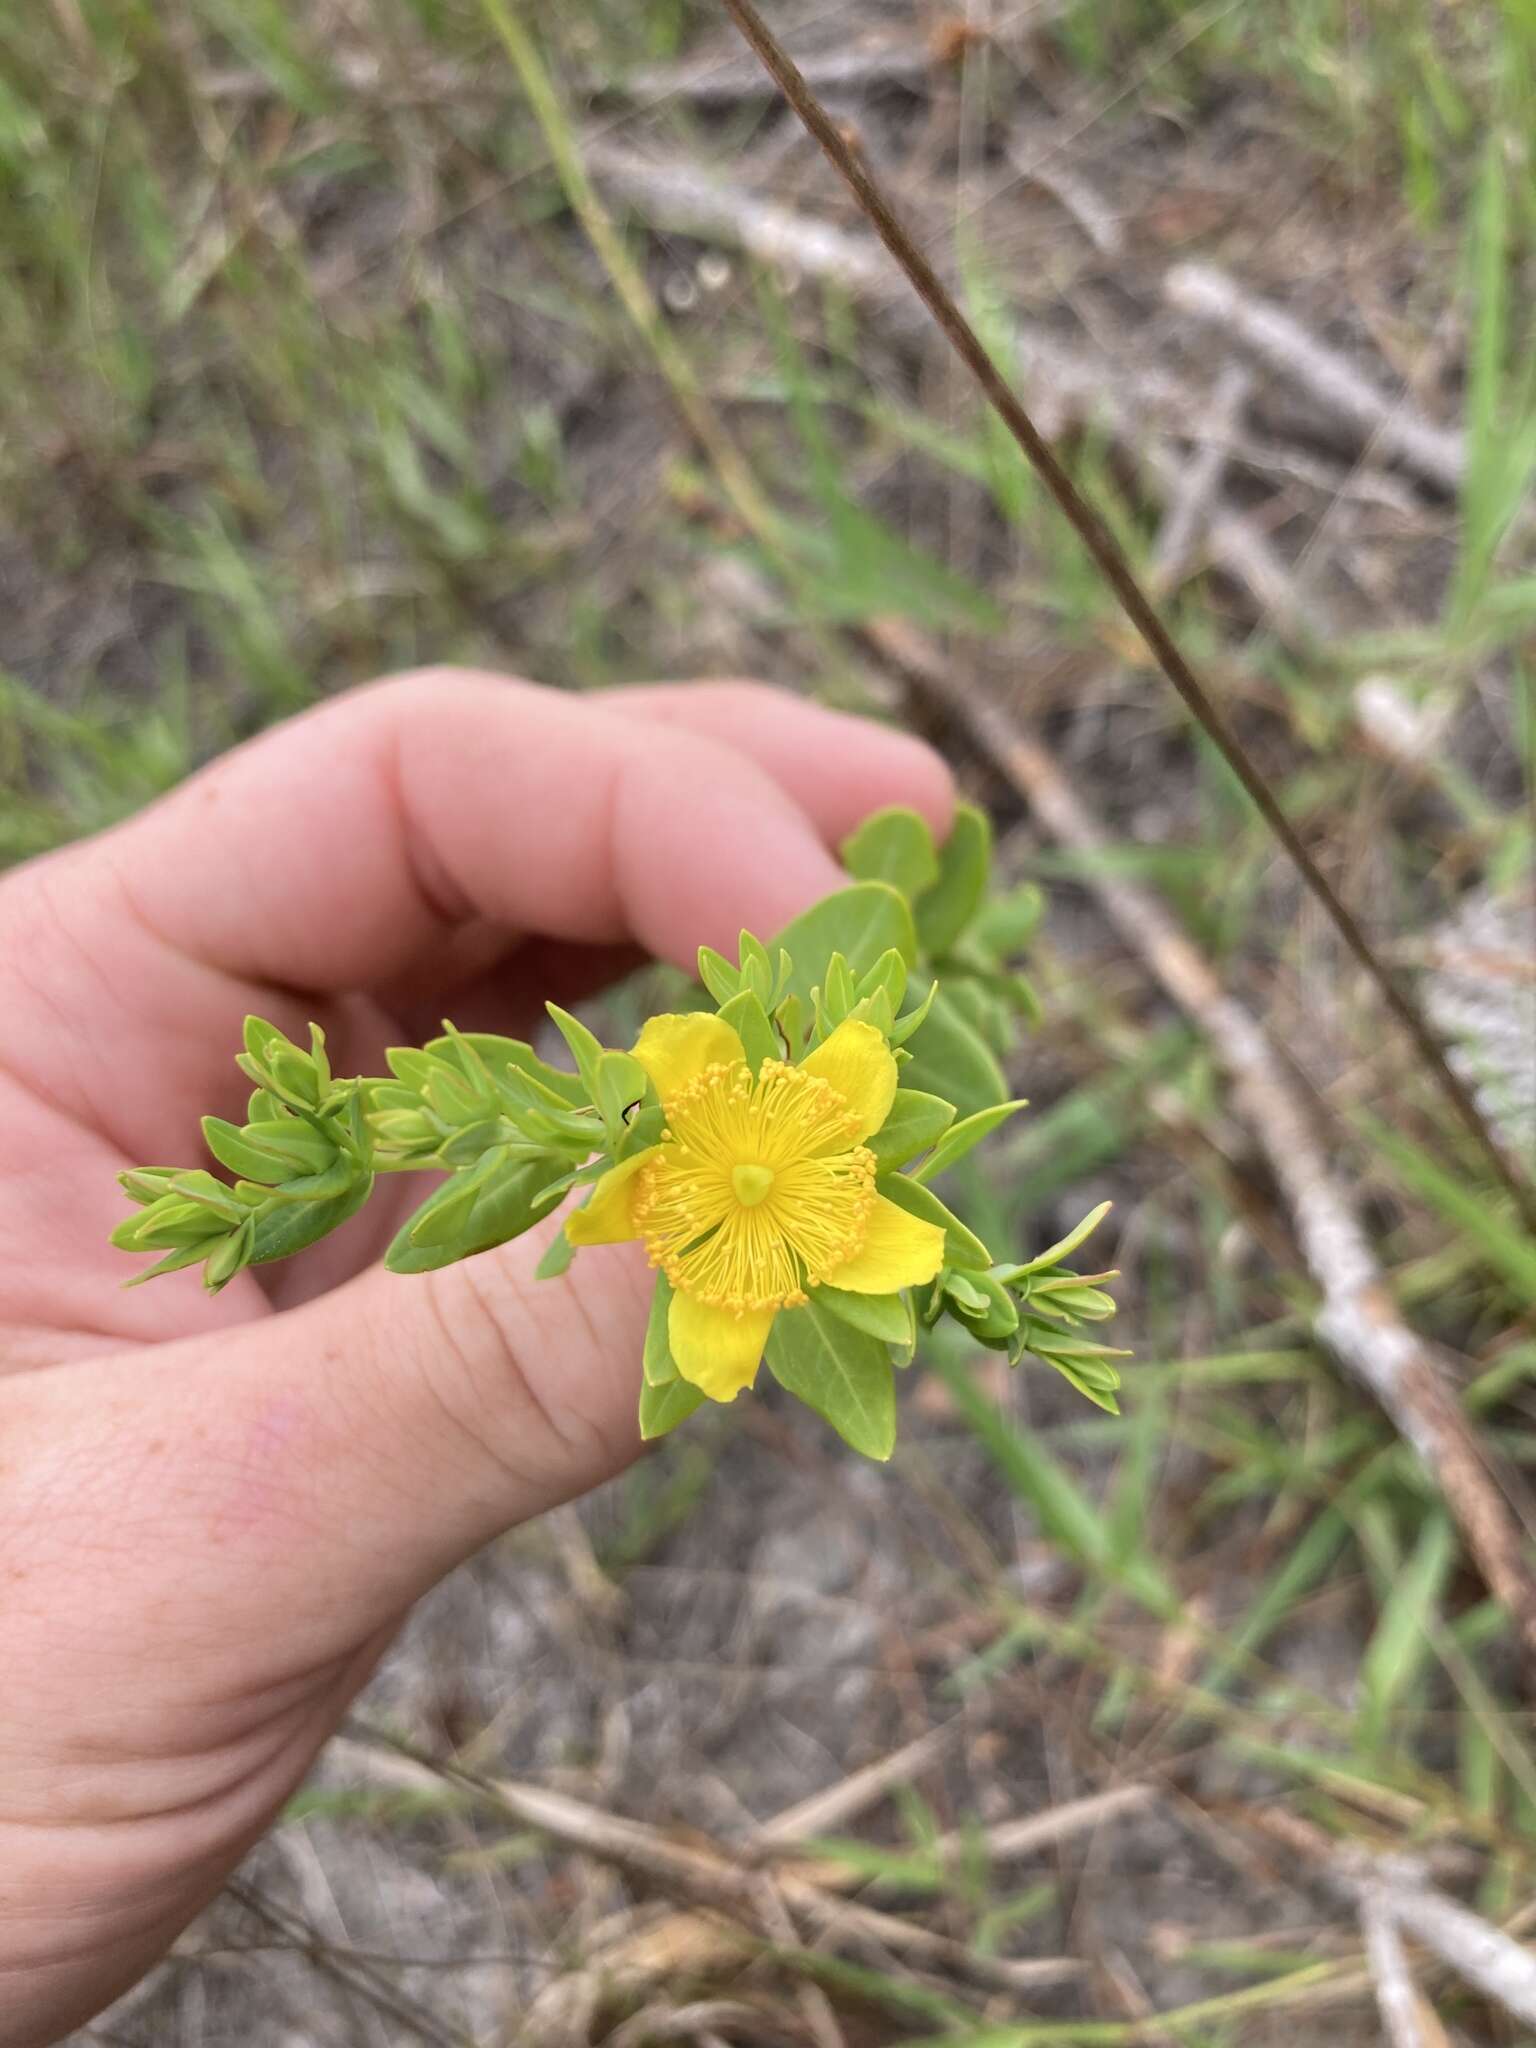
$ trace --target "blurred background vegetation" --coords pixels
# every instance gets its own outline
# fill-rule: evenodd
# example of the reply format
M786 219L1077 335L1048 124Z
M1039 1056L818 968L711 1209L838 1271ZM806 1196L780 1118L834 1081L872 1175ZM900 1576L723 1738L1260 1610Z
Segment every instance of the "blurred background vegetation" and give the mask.
M966 1191L1003 1242L1036 1245L1107 1197L1132 1363L1118 1419L957 1350L909 1389L902 1450L889 1470L851 1473L836 1444L768 1400L695 1426L587 1509L511 1538L427 1603L366 1710L233 1894L95 2038L140 2044L373 2040L1062 2044L1384 2039L1383 1959L1349 1859L1404 1854L1515 1942L1530 1922L1536 1815L1529 1634L1466 1543L1467 1519L1315 1333L1326 1284L1263 1123L1137 924L1149 900L1181 926L1326 1110L1326 1168L1369 1234L1406 1323L1475 1428L1482 1486L1519 1537L1536 1528L1536 1250L1217 760L1197 738L1037 485L912 305L829 173L706 0L532 8L479 0L33 0L0 23L0 858L23 859L127 814L222 748L339 687L416 663L474 662L577 690L649 677L747 673L923 731L995 815L1008 879L1043 884L1049 909L1028 956L1045 1014L1010 1079L1034 1104ZM785 5L769 10L1146 576L1372 942L1414 982L1511 1152L1536 1146L1536 559L1529 508L1536 463L1536 7L1531 0L1275 0ZM842 1793L778 1831L843 1908L817 1915L788 1884L731 1925L657 1904L681 1880L571 1843L492 1784L513 1779L744 1857L759 1825L828 1786ZM1530 2041L1534 2015L1468 1981L1429 1943L1393 2043Z

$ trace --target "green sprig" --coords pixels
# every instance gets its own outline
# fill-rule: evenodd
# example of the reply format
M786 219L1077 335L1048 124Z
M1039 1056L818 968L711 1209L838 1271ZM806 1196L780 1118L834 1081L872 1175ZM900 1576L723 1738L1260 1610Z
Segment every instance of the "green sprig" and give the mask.
M849 1024L873 1027L898 1065L898 1084L882 1122L869 1136L877 1195L923 1225L941 1269L925 1284L881 1295L815 1282L773 1316L764 1359L770 1375L869 1457L889 1457L896 1436L895 1371L912 1363L921 1332L946 1316L979 1346L1049 1365L1098 1406L1115 1410L1119 1352L1088 1333L1114 1313L1110 1272L1081 1273L1066 1263L1106 1215L1104 1203L1057 1242L1027 1260L1002 1263L933 1185L1026 1105L1009 1094L1004 1071L1038 1006L1016 963L1044 909L1035 889L991 890L991 829L983 813L963 805L942 848L915 812L888 809L867 820L841 849L852 883L809 909L768 944L743 931L735 959L701 948L696 1004L729 1024L754 1077L769 1062L799 1063ZM390 1049L385 1076L337 1078L316 1025L303 1048L266 1020L248 1018L237 1063L254 1085L244 1126L210 1115L202 1125L209 1152L230 1181L202 1168L139 1167L119 1176L134 1209L111 1237L121 1250L160 1256L139 1280L201 1264L206 1287L217 1292L248 1267L291 1255L322 1238L364 1205L379 1174L430 1172L447 1175L399 1229L384 1262L396 1274L427 1273L508 1242L670 1135L651 1074L634 1052L606 1047L583 1021L550 1004L549 1015L575 1069L550 1064L527 1041L445 1028L424 1046ZM693 1414L707 1396L681 1372L670 1343L673 1285L660 1273L642 1356L641 1434L657 1438ZM566 1274L577 1248L562 1228L539 1261L541 1278Z

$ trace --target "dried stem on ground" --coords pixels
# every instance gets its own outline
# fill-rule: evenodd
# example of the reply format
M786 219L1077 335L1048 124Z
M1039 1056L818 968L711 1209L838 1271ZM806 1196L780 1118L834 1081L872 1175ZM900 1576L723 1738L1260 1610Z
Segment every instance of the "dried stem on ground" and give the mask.
M1426 2025L1426 2011L1413 1980L1397 1923L1386 1902L1374 1893L1361 1901L1360 1924L1375 1985L1377 2006L1388 2048L1436 2048L1434 2035Z
M483 1776L416 1750L387 1733L354 1721L332 1752L352 1756L369 1777L412 1786L444 1779L467 1788L486 1805L572 1849L628 1871L702 1911L668 1912L638 1928L626 1913L612 1942L593 1942L579 1970L556 1980L536 1999L529 2015L530 2039L545 2040L540 2030L567 2026L573 2012L594 2009L615 1988L632 1998L742 1964L760 1949L765 1924L774 1946L798 1947L803 1924L818 1948L870 1950L915 1971L927 1970L1016 1993L1074 1981L1086 1966L1071 1957L1015 1960L989 1957L919 1922L840 1896L867 1882L867 1873L832 1859L762 1860L765 1849L786 1850L828 1821L835 1795L856 1783L853 1811L896 1783L887 1759L829 1792L768 1822L741 1854L691 1831L687 1840L542 1787ZM946 1837L935 1845L935 1854L984 1855L992 1865L1020 1860L1151 1806L1162 1796L1156 1783L1139 1780L996 1826L978 1838ZM908 1778L929 1755L924 1738L899 1752ZM836 2024L828 2006L817 2027Z
M1410 1857L1377 1855L1352 1843L1336 1841L1308 1822L1283 1811L1248 1814L1246 1824L1308 1862L1330 1889L1356 1906L1370 1943L1372 1923L1387 1925L1397 1937L1410 1937L1460 1980L1524 2024L1536 2024L1536 1955L1510 1934L1449 1897L1428 1882L1420 1865ZM1421 2010L1419 2032L1401 2036L1415 2048L1438 2048L1434 2033L1426 2028Z
M1219 489L1224 453L1259 468L1274 464L1276 449L1241 432L1239 402L1233 404L1223 447L1221 386L1215 403L1194 387L1157 368L1109 359L1086 340L1074 347L1043 329L1015 321L1009 330L1013 357L1037 397L1038 417L1054 433L1079 416L1105 425L1146 470L1169 506L1206 500L1199 547L1208 560L1251 594L1262 622L1294 647L1311 648L1331 637L1336 627L1323 598L1302 589L1298 576L1253 518L1224 502ZM584 157L598 183L658 228L737 248L766 265L831 282L870 301L899 333L928 331L922 305L903 291L875 239L771 199L683 160L661 160L595 135L584 146ZM1347 487L1343 473L1317 479L1332 495ZM1196 442L1199 453L1190 460L1175 445L1182 439ZM1163 590L1178 579L1165 567Z
M1175 588L1190 572L1213 525L1230 454L1232 436L1252 388L1252 377L1239 365L1227 365L1212 392L1208 430L1189 461L1172 480L1163 519L1153 549L1148 578L1154 594L1162 595Z
M1536 1653L1536 1583L1527 1560L1522 1528L1462 1407L1396 1305L1348 1194L1333 1173L1316 1132L1313 1102L1254 1016L1226 992L1214 970L1159 899L1104 861L1109 843L1049 752L1025 733L1006 709L959 680L920 635L897 623L873 631L877 646L921 692L955 718L1058 842L1091 858L1087 880L1109 918L1173 1000L1203 1032L1233 1083L1235 1103L1260 1145L1282 1194L1304 1263L1323 1299L1314 1322L1318 1336L1377 1401L1433 1479L1489 1589L1507 1610L1528 1649Z
M1461 433L1423 419L1406 395L1390 396L1364 377L1348 358L1315 339L1302 324L1281 310L1248 294L1238 282L1212 266L1185 264L1170 270L1164 281L1165 296L1176 309L1222 327L1256 356L1311 394L1321 405L1365 436L1379 455L1399 462L1439 489L1455 495L1463 479L1467 457Z

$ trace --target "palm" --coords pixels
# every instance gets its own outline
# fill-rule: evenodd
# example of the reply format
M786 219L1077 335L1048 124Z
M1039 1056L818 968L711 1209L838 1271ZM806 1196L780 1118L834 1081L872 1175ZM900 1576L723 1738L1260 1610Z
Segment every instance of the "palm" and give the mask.
M203 1113L240 1114L246 1090L232 1062L249 1011L300 1037L311 1018L325 1029L338 1072L377 1071L386 1045L432 1031L446 1007L466 1026L525 1033L538 1000L575 995L639 949L679 961L747 924L771 931L840 879L826 846L879 802L919 802L942 831L949 802L943 772L924 749L742 687L624 694L616 704L580 705L488 679L439 676L367 692L240 751L142 819L0 882L0 1552L5 1557L7 1684L1 1698L0 1850L0 2048L32 2048L98 2008L168 1945L295 1786L412 1599L491 1535L613 1474L632 1454L646 1277L626 1246L583 1251L579 1279L536 1285L524 1243L408 1282L373 1263L415 1186L386 1181L363 1213L292 1266L245 1273L213 1297L188 1273L125 1290L128 1262L106 1242L125 1207L114 1177L127 1166L200 1163Z

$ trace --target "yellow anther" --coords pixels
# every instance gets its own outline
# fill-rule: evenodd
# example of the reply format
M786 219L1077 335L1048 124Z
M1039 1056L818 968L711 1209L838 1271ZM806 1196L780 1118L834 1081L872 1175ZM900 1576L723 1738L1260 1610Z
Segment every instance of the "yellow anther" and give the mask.
M676 1287L699 1301L738 1315L803 1303L806 1288L862 1248L874 1199L875 1156L852 1140L858 1124L842 1094L824 1078L771 1059L754 1076L744 1063L709 1065L668 1100L665 1134L636 1186L634 1214L650 1258Z

